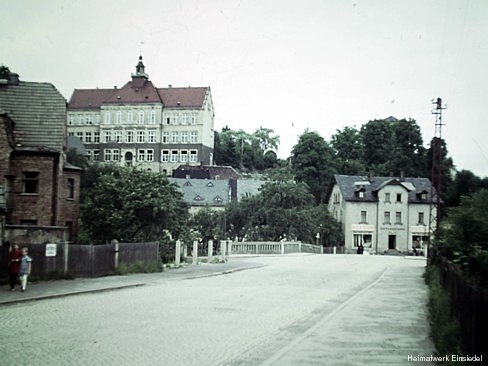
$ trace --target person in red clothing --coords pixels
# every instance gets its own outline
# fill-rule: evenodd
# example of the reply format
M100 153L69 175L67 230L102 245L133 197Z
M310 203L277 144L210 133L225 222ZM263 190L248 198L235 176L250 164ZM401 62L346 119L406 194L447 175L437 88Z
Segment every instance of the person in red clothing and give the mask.
M9 277L10 289L11 291L15 291L15 286L18 279L20 265L22 257L22 254L20 250L18 245L14 243L10 252L9 257L8 271Z

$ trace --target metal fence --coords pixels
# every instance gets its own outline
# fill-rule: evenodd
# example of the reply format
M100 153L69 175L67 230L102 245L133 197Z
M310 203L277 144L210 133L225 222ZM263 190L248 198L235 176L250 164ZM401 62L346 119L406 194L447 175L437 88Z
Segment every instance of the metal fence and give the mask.
M77 277L97 277L114 273L117 266L123 263L129 265L139 262L150 264L160 261L159 252L159 242L149 242L147 243L115 243L100 245L90 245L56 244L39 244L25 245L29 250L29 256L33 259L31 275L38 277L45 277L53 273L68 273ZM0 249L0 267L3 276L7 273L7 268L9 248L4 246ZM54 252L50 249L54 248Z
M440 265L440 272L441 282L443 286L451 295L451 314L457 318L460 324L462 340L468 355L479 355L486 351L486 329L488 329L488 290L470 282L469 283L459 268L442 258Z

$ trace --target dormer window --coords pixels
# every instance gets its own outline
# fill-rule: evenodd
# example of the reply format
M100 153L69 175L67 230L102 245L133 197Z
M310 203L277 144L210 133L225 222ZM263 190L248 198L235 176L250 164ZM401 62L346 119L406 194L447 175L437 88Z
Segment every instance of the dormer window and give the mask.
M214 187L214 184L211 182L209 182L205 185L208 187Z
M359 198L364 198L365 194L364 190L362 190L358 192Z
M421 200L427 200L427 191L426 193L425 191L421 193Z

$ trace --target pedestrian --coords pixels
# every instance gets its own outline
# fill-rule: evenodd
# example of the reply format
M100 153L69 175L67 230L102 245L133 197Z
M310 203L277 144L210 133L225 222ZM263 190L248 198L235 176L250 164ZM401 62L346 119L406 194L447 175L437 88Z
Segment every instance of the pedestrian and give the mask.
M21 290L23 293L26 289L28 278L31 272L31 266L32 258L28 256L28 248L24 247L21 251L22 255L21 261L20 263L19 274L21 282Z
M14 243L11 248L9 255L8 271L10 288L11 291L15 291L15 287L17 280L18 282L19 270L22 255L18 245Z

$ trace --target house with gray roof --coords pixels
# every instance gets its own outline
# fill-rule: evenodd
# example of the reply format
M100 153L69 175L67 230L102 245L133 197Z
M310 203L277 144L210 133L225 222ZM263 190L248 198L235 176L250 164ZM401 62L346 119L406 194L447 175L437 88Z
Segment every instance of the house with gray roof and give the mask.
M52 84L21 81L18 75L11 73L8 79L0 80L0 237L2 241L14 241L20 244L53 243L76 241L78 224L79 206L79 189L81 169L65 162L66 135L66 100Z
M429 225L431 215L435 216L435 205L430 204L436 201L436 192L428 178L382 177L371 176L359 176L335 175L332 186L327 196L328 208L333 217L341 223L344 234L346 252L356 252L358 245L363 245L365 250L371 253L384 253L390 251L408 253L414 247L423 252L428 244L430 233L436 230Z
M81 139L86 148L89 161L98 161L114 163L120 165L138 166L144 169L164 173L170 176L179 165L213 165L214 131L214 111L210 87L158 87L150 80L140 55L135 72L131 74L131 79L120 88L116 87L112 88L75 89L69 101L67 110L68 120L67 132L69 136L75 136Z

